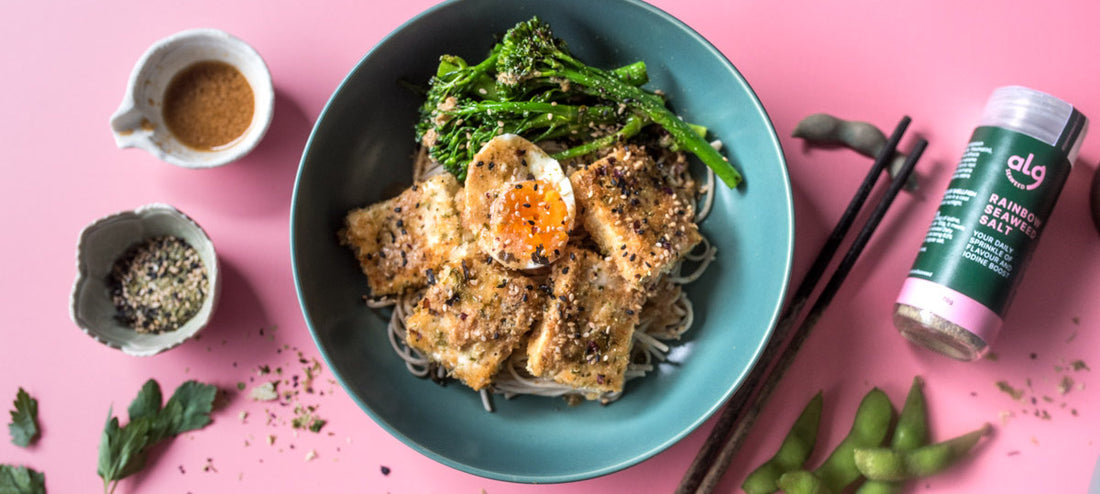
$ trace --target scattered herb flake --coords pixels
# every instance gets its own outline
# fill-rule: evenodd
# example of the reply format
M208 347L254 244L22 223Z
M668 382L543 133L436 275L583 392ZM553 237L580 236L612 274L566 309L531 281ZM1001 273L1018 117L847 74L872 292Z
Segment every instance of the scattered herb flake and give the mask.
M391 469L387 466L382 465L380 471L381 469L381 473L385 476L387 476L391 473Z
M1070 391L1074 385L1074 381L1071 377L1067 376L1063 376L1057 387L1059 394L1063 395Z
M1021 390L1018 390L1013 387L1006 381L998 381L996 384L999 390L1005 393L1010 395L1013 399L1018 401L1022 399L1025 393Z
M1091 370L1086 363L1082 360L1078 359L1071 362L1070 364L1071 368L1075 371L1080 371L1082 370L1089 371Z
M13 443L22 447L26 447L37 440L40 433L37 417L38 409L38 403L36 399L31 397L21 386L17 392L14 404L14 410L10 412L11 422L8 426Z

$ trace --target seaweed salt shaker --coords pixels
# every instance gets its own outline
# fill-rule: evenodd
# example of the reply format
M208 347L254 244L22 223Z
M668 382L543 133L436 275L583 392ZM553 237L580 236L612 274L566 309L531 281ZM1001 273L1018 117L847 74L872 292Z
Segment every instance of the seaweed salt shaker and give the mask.
M995 89L952 177L897 300L893 320L898 330L909 340L943 354L964 361L975 360L987 353L1001 326L1021 278L1070 171L1088 126L1087 119L1073 106L1053 96L1024 87L1012 86Z

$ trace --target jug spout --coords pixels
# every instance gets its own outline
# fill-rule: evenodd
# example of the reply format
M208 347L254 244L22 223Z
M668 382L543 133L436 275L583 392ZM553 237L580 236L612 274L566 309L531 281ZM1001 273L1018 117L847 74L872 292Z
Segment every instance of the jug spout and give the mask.
M147 148L152 145L152 139L155 127L151 120L140 107L134 104L132 98L127 98L110 119L110 125L118 148L128 148L132 147Z

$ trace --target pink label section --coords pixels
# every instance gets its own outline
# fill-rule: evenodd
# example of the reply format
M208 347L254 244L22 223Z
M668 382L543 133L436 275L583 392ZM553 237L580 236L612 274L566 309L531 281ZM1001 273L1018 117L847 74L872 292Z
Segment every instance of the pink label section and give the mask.
M994 340L1000 328L1002 320L996 313L970 297L942 285L922 279L910 277L905 280L897 302L929 311L968 330L988 343Z

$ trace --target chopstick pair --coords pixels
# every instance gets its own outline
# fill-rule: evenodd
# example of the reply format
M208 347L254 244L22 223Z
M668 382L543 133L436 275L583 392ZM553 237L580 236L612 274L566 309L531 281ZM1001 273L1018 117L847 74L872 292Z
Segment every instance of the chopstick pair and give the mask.
M875 161L782 314L757 364L740 388L723 409L713 429L676 490L677 494L710 493L715 489L759 414L814 326L837 292L890 206L907 181L928 142L920 137L899 171L857 235L818 298L796 330L791 330L862 208L882 172L895 154L897 145L912 119L905 115L899 122L884 146L877 155Z

